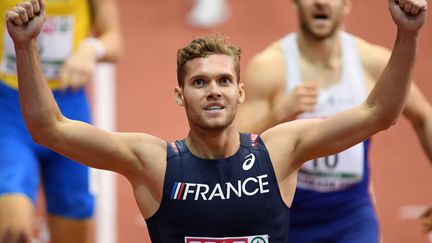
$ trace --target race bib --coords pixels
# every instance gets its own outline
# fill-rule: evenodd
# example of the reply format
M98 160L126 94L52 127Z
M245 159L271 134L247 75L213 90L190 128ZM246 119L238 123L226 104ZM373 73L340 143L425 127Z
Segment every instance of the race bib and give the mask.
M364 173L364 144L360 143L337 154L312 160L305 163L299 170L298 175L297 187L320 192L329 192L342 190L358 183L363 179ZM321 91L318 97L318 103L315 111L303 113L299 116L300 119L317 118L325 118L336 113L357 105L361 103L363 99L348 92L340 92L347 89L343 87L344 83L333 86Z
M253 236L235 237L214 238L204 237L185 237L185 243L268 243L269 241L269 236L267 235L257 235Z
M302 189L312 190L322 192L329 192L341 190L360 182L362 180L364 173L364 143L360 143L344 151L337 154L312 160L305 163L300 169L298 173L298 179L297 186Z
M43 27L42 31L37 40L38 49L43 71L47 79L54 79L58 77L59 69L64 62L66 58L68 58L72 52L73 46L73 40L74 20L73 16L48 16ZM3 37L4 51L0 68L2 73L16 76L16 57L13 42L6 30Z

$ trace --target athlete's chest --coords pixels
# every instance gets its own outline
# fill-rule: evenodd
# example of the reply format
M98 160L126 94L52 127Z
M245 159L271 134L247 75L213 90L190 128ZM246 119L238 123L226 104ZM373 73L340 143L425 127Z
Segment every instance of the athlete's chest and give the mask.
M172 183L168 185L168 193L171 200L192 201L198 202L239 201L247 200L252 197L265 196L273 191L272 187L275 182L272 175L273 172L266 159L260 152L254 151L242 151L227 159L215 160L206 160L200 159L189 153L183 155L175 159L168 161L168 165L166 181Z
M339 59L333 61L325 64L323 63L316 63L306 60L300 56L299 59L299 65L300 73L299 75L302 82L316 82L319 89L325 89L340 82L342 76L342 67Z
M273 228L279 228L283 226L281 222L287 223L288 210L281 201L274 175L257 154L252 152L245 154L239 154L227 160L213 161L205 161L195 160L186 155L182 155L182 160L168 162L168 166L174 163L182 163L182 166L167 169L167 175L165 179L164 199L157 215L173 225L182 225L181 231L190 232L185 238L185 242L202 242L199 240L206 240L203 242L238 242L233 240L240 240L239 236L245 237L251 240L259 236L264 240L258 242L267 242L273 233ZM168 212L176 212L175 218L168 216ZM281 215L285 216L275 223L275 219Z
M367 80L364 72L360 65L347 64L340 61L334 61L327 65L311 63L300 58L299 67L300 71L297 79L291 80L287 80L287 85L289 86L289 90L293 90L296 87L307 82L314 82L317 88L316 105L315 110L301 114L299 118L320 118L329 116L341 111L351 108L358 105L363 102L366 97Z

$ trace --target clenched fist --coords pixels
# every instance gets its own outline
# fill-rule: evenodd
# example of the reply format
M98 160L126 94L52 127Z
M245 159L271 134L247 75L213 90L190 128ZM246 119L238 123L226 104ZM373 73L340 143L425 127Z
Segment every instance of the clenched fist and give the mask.
M20 3L6 13L6 17L7 27L9 33L16 47L18 47L29 44L31 41L35 40L41 31L45 20L45 5L44 0L29 0Z

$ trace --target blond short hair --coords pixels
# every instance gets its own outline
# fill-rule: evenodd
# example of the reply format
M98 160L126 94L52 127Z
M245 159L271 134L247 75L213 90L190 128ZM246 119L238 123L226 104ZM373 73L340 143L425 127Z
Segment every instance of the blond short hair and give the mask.
M178 85L183 88L184 84L184 80L186 73L185 66L187 62L196 58L204 58L213 55L217 54L226 55L232 57L235 65L235 71L237 76L237 80L240 80L240 59L241 49L235 46L230 45L225 43L226 38L221 35L213 35L209 36L205 36L195 39L188 45L178 50L177 55L177 73Z

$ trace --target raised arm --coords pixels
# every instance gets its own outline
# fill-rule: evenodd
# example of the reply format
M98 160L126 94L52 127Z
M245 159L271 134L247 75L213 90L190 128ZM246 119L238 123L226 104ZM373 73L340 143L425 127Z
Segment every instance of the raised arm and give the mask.
M407 103L403 111L403 115L408 119L415 130L418 138L422 145L423 149L428 157L430 162L432 163L432 107L430 103L417 86L413 82L409 93ZM378 80L388 61L391 54L389 50L380 46L369 44L362 40L358 40L358 45L361 51L363 64L368 74L371 77L372 85Z
M104 50L104 54L100 57L100 61L108 61L110 62L118 60L122 53L123 49L122 47L123 45L122 35L120 29L120 19L119 12L116 0L91 0L93 8L94 22L94 27L95 37L102 43Z
M18 4L17 7L7 12L7 28L14 42L17 59L20 99L23 115L28 128L35 141L77 161L93 167L111 170L127 175L142 168L142 161L146 161L145 156L151 154L149 150L164 157L165 143L157 138L147 135L110 133L99 129L85 123L68 119L62 115L54 99L41 70L36 45L36 38L40 32L45 19L44 0L32 0ZM143 144L147 146L138 146Z
M64 89L69 87L78 88L87 84L93 77L97 63L101 61L106 62L114 62L118 60L122 53L122 37L120 28L118 8L116 4L116 0L88 0L91 2L93 22L92 27L94 37L87 38L82 41L68 58L60 69L60 77L61 87Z
M278 119L273 111L274 100L278 95L278 89L280 89L281 84L280 80L284 77L283 57L279 53L274 44L253 57L247 66L244 77L246 98L245 96L245 102L240 105L236 119L236 124L242 132L261 133L262 131L279 123Z
M272 129L263 134L263 138L270 148L270 154L274 156L276 161L280 161L287 156L294 170L306 161L315 158L336 153L361 142L380 130L386 129L394 123L404 107L410 89L411 77L417 51L417 43L419 31L425 21L427 4L425 0L406 0L401 7L402 1L389 0L389 8L398 29L396 39L391 57L379 80L376 84L365 102L361 105L352 109L342 112L323 120L302 120L283 124ZM276 152L284 149L288 152Z
M304 82L297 86L290 94L286 95L285 80L285 63L279 42L272 45L254 57L248 65L245 74L245 89L246 97L245 101L239 108L239 112L237 116L237 124L240 130L244 132L260 133L269 128L284 122L295 119L298 114L315 109L316 99L318 91L316 83L310 82Z
M413 85L405 108L403 114L410 120L411 124L415 130L418 137L422 145L423 149L428 157L431 164L432 164L432 106L417 87Z

